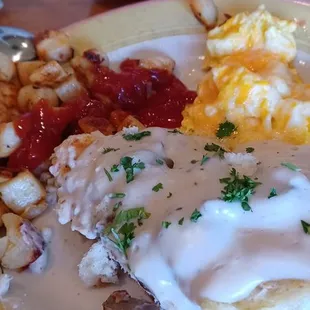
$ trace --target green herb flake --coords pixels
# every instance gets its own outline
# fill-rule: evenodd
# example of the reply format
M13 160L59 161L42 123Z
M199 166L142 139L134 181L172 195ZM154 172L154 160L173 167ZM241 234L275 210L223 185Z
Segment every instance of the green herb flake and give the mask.
M164 163L164 161L160 159L156 159L156 163L159 165L163 165Z
M108 196L112 199L119 198L123 198L127 195L124 193L113 193Z
M301 219L301 224L303 229L306 234L310 234L310 224L302 220Z
M132 241L135 237L134 232L137 226L130 221L137 220L138 224L143 220L149 218L151 214L145 211L144 207L140 207L127 210L121 210L115 217L112 223L107 226L103 233L117 246L123 254L127 257L127 250L130 246ZM108 237L111 233L114 239L114 240ZM122 205L120 204L115 208L117 209Z
M268 198L269 199L273 197L277 196L277 192L275 188L272 188L270 191Z
M170 191L167 197L167 198L171 198L172 197L172 193Z
M200 163L201 166L205 164L203 163L205 163L211 158L206 155L203 155L203 157Z
M115 211L119 209L122 205L122 204L121 200L120 202L115 203L113 207L113 211Z
M102 152L102 154L106 154L110 152L115 151L113 152L120 150L119 148L115 149L116 148L104 148Z
M137 169L141 170L145 169L145 165L144 163L140 161L136 163L133 164L133 158L127 156L122 158L121 157L120 163L121 167L122 165L124 169L126 174L126 182L129 183L134 180L134 175L135 169Z
M171 225L171 222L163 221L162 223L162 227L166 229Z
M168 133L179 134L183 134L183 133L176 129L168 131Z
M104 171L106 175L107 176L109 181L112 182L113 180L113 179L110 173L104 168Z
M190 220L193 222L197 222L198 220L202 215L196 208L191 215Z
M119 172L119 165L115 164L111 167L110 171L113 172Z
M235 168L233 168L230 173L230 177L220 179L220 184L225 184L224 188L221 192L223 197L221 197L224 201L231 202L240 201L242 208L246 211L252 211L252 210L248 202L250 196L252 196L255 192L255 188L261 184L260 182L256 182L247 176L240 177Z
M111 232L114 237L115 241L112 240L115 244L127 258L127 250L130 246L135 236L134 231L136 227L133 223L126 223L117 231L113 228L112 227Z
M246 153L253 153L255 149L252 147L247 147L246 149Z
M237 129L235 125L232 123L228 121L224 121L226 122L220 124L216 134L217 137L221 139L225 137L228 137L232 135L236 130Z
M123 137L126 141L138 141L145 137L150 136L151 136L151 132L149 131L144 131L139 133L133 134L124 134Z
M184 219L184 217L182 218L178 221L178 225L183 225Z
M163 189L163 184L161 183L159 183L153 187L152 190L152 191L157 192L162 189Z
M212 156L217 156L221 159L225 158L224 157L224 155L227 151L223 148L220 146L216 144L212 143L213 144L206 144L204 148L206 151L210 152L214 152L214 155Z
M282 166L287 168L293 171L299 172L300 170L301 172L301 169L295 165L289 162L284 162L280 164L282 165Z
M147 213L144 208L145 207L137 207L139 208L135 208L126 210L121 210L116 216L113 223L116 225L117 225L124 222L128 222L134 219L138 219L140 220L147 219L150 217L150 213Z

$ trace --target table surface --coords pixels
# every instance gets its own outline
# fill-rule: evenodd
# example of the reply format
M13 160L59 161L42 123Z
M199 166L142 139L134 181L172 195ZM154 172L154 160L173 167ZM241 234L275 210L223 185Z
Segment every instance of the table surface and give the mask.
M31 32L39 32L48 29L58 29L83 19L124 5L142 1L143 0L4 0L4 8L0 10L0 25L5 26L13 26L23 28Z

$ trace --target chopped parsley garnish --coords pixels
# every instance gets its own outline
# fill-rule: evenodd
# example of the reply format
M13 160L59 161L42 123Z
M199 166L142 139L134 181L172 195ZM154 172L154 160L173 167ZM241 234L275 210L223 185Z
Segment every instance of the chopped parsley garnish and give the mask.
M143 162L139 161L138 162L133 164L133 158L127 156L122 158L121 157L120 163L121 167L122 165L124 169L126 174L126 182L129 183L134 180L134 170L137 169L141 170L145 169L145 165Z
M191 160L191 164L196 164L198 161L199 160Z
M246 149L246 153L253 153L255 149L252 147L247 147Z
M224 157L225 152L226 154L226 150L220 146L216 144L212 143L213 144L206 144L204 148L205 150L209 152L213 152L215 153L214 156L218 156L221 159L225 158Z
M168 131L168 133L180 134L184 134L183 133L176 129Z
M183 225L184 220L184 216L183 218L181 218L178 222L179 225Z
M108 153L112 151L116 151L121 150L119 148L115 149L116 148L104 148L102 152L102 154L104 154Z
M125 210L120 211L116 216L113 222L114 225L118 225L124 222L128 222L134 219L141 219L139 220L147 219L150 217L150 213L147 213L144 208L145 207L139 207L137 208L136 208Z
M130 247L131 243L135 236L134 231L137 226L130 221L137 220L138 224L142 222L141 221L150 217L150 213L147 213L143 207L136 208L127 210L121 210L115 217L112 223L106 227L103 233L108 236L111 234L113 235L114 239L110 239L123 253L127 258L127 249Z
M270 191L270 193L268 197L269 200L271 198L277 196L277 192L275 188L272 188Z
M122 204L121 200L120 202L115 203L113 207L113 211L115 211L119 209L122 205Z
M220 183L225 184L224 189L221 191L223 200L229 202L240 201L242 207L244 211L253 211L248 203L249 197L253 195L257 186L262 184L260 182L256 182L249 177L244 175L241 179L235 168L233 168L230 173L230 177L220 179Z
M225 137L228 137L232 135L236 130L236 126L232 123L228 121L224 121L226 122L220 124L216 134L217 137L221 139Z
M152 191L157 192L162 189L163 189L163 184L161 183L159 183L153 187L152 190Z
M282 164L281 162L281 165L293 171L299 172L300 170L301 172L301 169L295 165L291 163L287 162L283 162Z
M113 228L112 227L111 232L115 240L110 239L121 251L127 258L127 250L130 246L135 236L134 231L136 227L134 223L126 223L117 231Z
M109 181L112 182L113 180L113 179L110 173L104 168L104 171L107 176Z
M163 221L162 223L162 227L166 229L171 225L171 222Z
M202 215L196 208L191 215L190 220L193 222L197 222L198 220Z
M310 234L310 224L302 220L301 219L301 224L305 233L308 234Z
M156 159L156 163L160 165L163 165L164 163L164 161L160 159Z
M171 198L172 197L172 193L170 191L167 197L167 198Z
M115 164L111 167L111 170L109 171L114 172L119 172L119 165Z
M125 140L130 141L138 141L145 137L150 136L151 136L151 132L149 131L143 131L143 132L132 134L124 134L123 137Z
M112 199L119 198L123 198L127 195L124 193L113 193L108 196Z
M203 157L200 163L201 165L201 166L205 163L211 158L206 155L203 155Z

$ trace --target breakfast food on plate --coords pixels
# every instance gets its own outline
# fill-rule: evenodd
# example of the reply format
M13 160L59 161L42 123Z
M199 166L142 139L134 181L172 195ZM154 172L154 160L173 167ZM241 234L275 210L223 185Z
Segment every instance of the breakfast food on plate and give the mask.
M232 17L222 25L213 29L208 32L206 66L210 69L198 88L198 96L193 105L188 105L183 114L182 131L189 134L208 135L216 135L221 125L228 121L237 130L232 130L233 134L226 140L232 144L254 140L275 139L281 139L296 144L309 143L309 132L308 128L309 116L309 85L303 83L291 63L296 55L296 45L293 34L297 26L296 22L283 20L273 16L262 6L252 13L240 13Z
M88 49L81 55L75 55L65 32L48 31L35 38L38 60L14 64L4 55L0 54L0 109L4 111L0 125L0 156L7 168L0 170L0 214L7 233L0 241L0 264L7 269L27 268L33 272L41 272L47 261L47 245L51 232L37 230L30 221L46 211L49 193L57 193L56 212L59 221L94 242L78 266L78 275L87 288L105 283L118 283L120 271L127 273L154 299L154 303L133 298L125 291L114 292L103 305L103 309L225 310L268 309L307 310L310 304L310 276L308 264L310 249L310 172L306 164L309 152L309 86L302 81L292 64L296 54L296 43L293 34L297 26L295 22L280 19L272 15L262 6L252 13L239 13L216 27L219 12L212 1L189 1L194 14L208 29L205 75L196 92L190 90L174 75L175 61L169 57L159 56L141 59L126 59L119 65L119 73L110 69L108 56L99 49Z
M89 239L97 240L79 264L80 279L88 286L117 282L119 269L123 270L144 287L162 309L212 309L216 310L273 309L306 309L310 302L310 279L308 267L310 240L309 209L306 202L310 199L310 174L305 159L308 153L307 89L290 63L297 53L293 34L297 24L273 17L263 6L254 12L237 14L208 33L206 67L208 71L198 90L198 96L193 104L188 104L184 111L181 131L191 135L184 135L178 130L136 127L126 128L114 135L105 135L101 132L71 136L55 149L50 170L55 179L58 199L56 210L60 224L70 223L72 230L77 231ZM109 309L118 309L118 292L103 305ZM93 75L84 76L87 86L97 84ZM141 124L151 126L136 109ZM126 62L120 67L126 71L133 64ZM304 145L293 147L285 142ZM123 293L127 301L129 296Z
M4 268L11 269L17 269L27 267L42 255L45 247L45 242L40 232L27 220L19 216L12 213L8 213L1 216L6 229L6 236L0 239L0 249L1 264Z
M208 29L212 28L217 25L216 24L218 20L218 10L213 0L189 0L189 4L192 11L197 19Z

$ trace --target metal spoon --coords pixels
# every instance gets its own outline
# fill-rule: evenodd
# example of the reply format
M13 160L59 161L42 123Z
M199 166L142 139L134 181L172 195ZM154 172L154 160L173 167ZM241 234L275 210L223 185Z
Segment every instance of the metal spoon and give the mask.
M10 27L0 26L0 52L1 52L9 56L14 62L32 60L36 58L36 53L35 48L33 42L33 35L30 33L22 29Z

